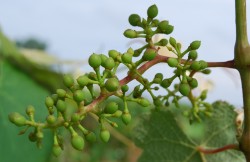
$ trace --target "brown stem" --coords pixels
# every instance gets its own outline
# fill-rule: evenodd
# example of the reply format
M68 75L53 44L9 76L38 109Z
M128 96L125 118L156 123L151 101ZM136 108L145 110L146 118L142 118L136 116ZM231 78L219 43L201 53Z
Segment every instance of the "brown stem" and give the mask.
M227 145L220 148L214 149L206 149L200 146L198 147L197 148L198 151L205 154L213 154L225 151L231 149L233 149L238 150L239 148L237 147L240 147L236 144L229 144L231 145Z

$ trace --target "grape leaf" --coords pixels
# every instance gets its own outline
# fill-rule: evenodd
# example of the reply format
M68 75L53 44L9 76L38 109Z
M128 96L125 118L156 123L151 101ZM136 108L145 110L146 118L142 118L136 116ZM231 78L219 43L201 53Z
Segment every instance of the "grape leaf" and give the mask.
M213 149L224 146L229 144L233 144L237 143L236 138L236 133L235 120L236 114L234 111L232 106L225 102L219 101L213 104L214 110L213 117L209 118L208 117L203 120L204 128L205 132L202 137L198 140L194 140L187 136L176 120L172 112L168 111L154 111L149 115L147 115L142 118L142 122L135 128L135 141L136 145L142 148L143 152L140 158L139 157L139 162L219 162L223 161L232 162L241 162L245 161L242 153L238 151L234 150L230 150L211 155L200 153L196 148L200 146L207 149Z
M47 111L44 105L44 98L50 93L37 84L20 70L16 69L5 60L1 60L0 63L0 130L1 128L0 135L0 161L7 162L21 161L24 162L43 162L48 161L48 158L50 155L52 143L52 133L45 131L45 137L43 141L43 147L41 150L36 148L36 144L28 141L28 133L32 130L29 130L23 135L18 136L19 131L25 129L22 127L20 128L9 122L8 118L8 114L12 112L18 112L25 115L25 109L27 105L31 104L35 106L36 110L36 120L38 121L44 119L44 115Z

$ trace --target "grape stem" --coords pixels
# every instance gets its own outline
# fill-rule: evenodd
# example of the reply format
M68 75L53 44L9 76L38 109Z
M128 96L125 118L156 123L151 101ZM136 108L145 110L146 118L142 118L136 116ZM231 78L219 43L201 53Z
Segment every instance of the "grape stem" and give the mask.
M228 144L230 145L226 145L220 148L212 149L206 149L200 146L198 147L197 148L198 151L204 154L213 154L225 151L230 149L239 150L239 148L238 144Z

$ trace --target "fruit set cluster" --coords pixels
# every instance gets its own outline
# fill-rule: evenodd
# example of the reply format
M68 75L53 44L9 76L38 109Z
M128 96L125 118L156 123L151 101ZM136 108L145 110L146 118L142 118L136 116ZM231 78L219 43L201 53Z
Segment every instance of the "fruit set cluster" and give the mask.
M43 138L43 129L51 129L54 135L53 155L59 156L63 149L63 139L60 137L59 128L63 127L71 133L71 144L77 150L83 150L85 141L93 142L96 141L96 134L82 125L82 122L89 113L97 118L100 125L100 137L102 141L107 142L110 137L110 133L106 127L107 124L117 128L118 124L111 119L113 118L120 118L126 126L131 120L131 115L128 108L128 102L135 102L145 107L151 106L151 102L142 96L143 92L148 92L152 98L155 107L160 108L164 106L168 106L170 102L175 103L178 107L178 103L181 98L186 97L192 102L192 109L183 113L191 119L200 119L201 113L211 114L211 107L209 103L204 102L207 91L203 91L200 96L196 97L190 91L198 86L198 81L192 76L198 71L209 75L210 72L205 61L197 61L197 50L200 46L200 41L193 41L187 49L181 52L181 44L171 37L168 39L162 39L154 44L152 37L156 34L171 34L174 28L167 20L160 21L155 18L158 14L158 9L156 5L151 5L147 11L147 19L142 18L136 14L129 15L129 23L133 26L143 28L139 31L128 29L124 32L124 36L128 38L145 38L146 45L134 50L130 47L126 52L122 53L115 50L110 50L107 56L103 54L92 54L88 60L89 65L93 68L93 72L88 73L80 76L75 80L69 75L64 75L63 82L68 90L59 89L53 94L45 98L45 104L49 114L44 122L37 122L34 117L35 111L34 106L28 106L26 110L27 117L16 112L9 114L9 120L17 126L27 126L21 133L25 133L28 128L33 127L33 131L29 135L30 141L35 142L40 146ZM152 81L144 77L143 73L146 69L147 65L152 65L161 62L166 62L170 68L174 68L173 76L165 78L162 73L157 73ZM117 69L122 64L128 68L128 76L120 81L117 76ZM169 51L173 52L177 57L163 57L159 56L158 51L161 47L167 47ZM115 96L122 99L124 105L122 109L116 102L104 102L111 96ZM130 93L127 83L132 80L137 80L140 84L135 86ZM166 95L156 95L153 93L160 88L166 89ZM72 101L76 105L77 109L73 112L69 113L71 108ZM170 86L176 78L179 82L174 85L174 90L170 90ZM88 91L90 97L86 97L86 92L84 90ZM187 55L188 57L186 60L182 58ZM95 91L98 86L99 92Z

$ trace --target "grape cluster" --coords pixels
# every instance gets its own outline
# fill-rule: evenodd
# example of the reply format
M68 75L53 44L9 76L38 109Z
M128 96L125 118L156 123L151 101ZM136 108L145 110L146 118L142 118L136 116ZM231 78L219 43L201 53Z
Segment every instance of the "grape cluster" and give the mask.
M35 111L34 107L28 106L26 110L27 117L16 112L9 114L9 120L17 126L26 126L25 132L29 127L34 129L29 135L30 141L35 142L40 146L43 138L43 129L51 129L54 135L54 139L53 152L55 156L59 156L63 149L63 141L59 132L59 128L64 127L71 135L71 145L77 150L83 150L85 141L92 142L96 141L96 134L92 131L84 127L82 123L86 116L90 114L95 116L98 120L100 127L99 135L102 142L108 142L110 137L110 133L106 126L108 124L114 127L118 127L118 124L110 119L119 117L126 126L131 120L131 115L128 108L128 102L135 102L144 107L148 107L152 104L149 100L143 97L143 92L148 92L152 98L153 104L157 109L168 106L171 102L178 106L179 100L186 96L192 104L192 109L182 113L191 120L195 119L200 120L200 115L204 114L210 116L212 111L209 103L205 102L207 91L203 91L200 96L195 97L191 91L198 86L198 81L193 77L196 72L201 72L205 74L209 74L208 64L204 60L197 61L197 51L200 46L200 41L194 41L182 52L182 45L170 36L169 40L165 38L155 43L152 41L152 37L157 34L163 34L168 35L173 32L174 27L165 20L161 21L155 18L158 14L158 9L156 5L151 5L147 11L147 18L145 19L136 14L130 15L128 20L132 26L142 28L138 31L131 29L125 30L124 36L128 38L145 38L146 45L134 50L130 48L123 53L114 50L110 50L107 55L94 53L89 57L88 62L93 69L93 71L80 76L75 81L71 75L64 75L63 82L67 89L59 89L53 94L45 98L45 105L48 111L48 115L44 122L37 122L34 117ZM172 76L166 77L161 73L156 74L152 81L150 81L142 75L149 67L161 62L165 62L169 67L174 69ZM117 70L120 65L125 66L128 70L128 76L120 80L117 76ZM174 53L177 57L163 57L158 54L158 50L163 47L167 47L169 51ZM119 106L116 102L105 102L110 96L115 96L123 101L123 106ZM136 80L140 84L129 90L129 86L126 84L132 80ZM156 95L153 93L161 88L167 91L165 95ZM74 102L76 106L76 110L72 110L72 107L68 104ZM177 80L173 90L171 90L171 84Z

